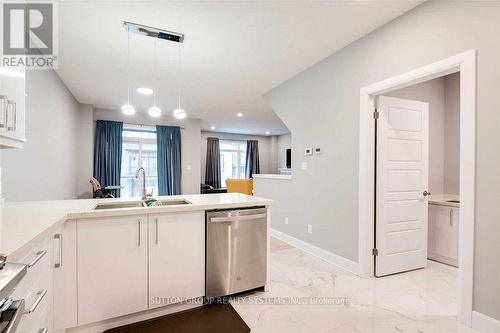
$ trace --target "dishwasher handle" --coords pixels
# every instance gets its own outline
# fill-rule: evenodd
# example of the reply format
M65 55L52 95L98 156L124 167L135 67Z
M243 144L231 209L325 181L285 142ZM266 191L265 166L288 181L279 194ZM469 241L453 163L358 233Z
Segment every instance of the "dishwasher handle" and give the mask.
M210 223L220 223L238 221L246 221L265 218L267 217L267 213L263 213L261 214L246 215L238 216L217 217L211 217L209 220Z

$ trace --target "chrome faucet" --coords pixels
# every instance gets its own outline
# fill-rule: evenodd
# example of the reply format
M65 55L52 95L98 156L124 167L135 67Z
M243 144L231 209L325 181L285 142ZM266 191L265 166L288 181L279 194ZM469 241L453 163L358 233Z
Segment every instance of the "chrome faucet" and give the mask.
M145 170L141 165L136 171L135 178L137 179L141 179L141 187L140 192L142 201L147 199L146 186L145 174Z

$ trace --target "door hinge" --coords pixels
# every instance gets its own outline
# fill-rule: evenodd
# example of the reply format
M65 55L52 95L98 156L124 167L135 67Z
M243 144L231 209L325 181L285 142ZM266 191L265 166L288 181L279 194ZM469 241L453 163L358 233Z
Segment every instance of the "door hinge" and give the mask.
M374 248L372 250L372 255L374 256L378 256L378 249Z
M377 109L373 112L373 119L379 119L379 113Z

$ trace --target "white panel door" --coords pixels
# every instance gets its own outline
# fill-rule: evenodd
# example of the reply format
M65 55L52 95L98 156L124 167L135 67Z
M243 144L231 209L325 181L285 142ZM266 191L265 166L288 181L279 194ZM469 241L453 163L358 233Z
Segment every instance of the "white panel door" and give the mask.
M78 285L78 324L82 325L145 310L147 309L147 215L128 216L93 219L83 219L77 221Z
M428 164L429 158L428 125L428 103L381 96L378 101L379 118L377 122L376 219L376 247L378 251L375 262L375 276L382 276L425 267L427 263L427 234L428 202L424 191L428 191Z
M149 307L153 308L205 295L205 212L188 212L184 213L177 213L149 215L150 233L150 244Z

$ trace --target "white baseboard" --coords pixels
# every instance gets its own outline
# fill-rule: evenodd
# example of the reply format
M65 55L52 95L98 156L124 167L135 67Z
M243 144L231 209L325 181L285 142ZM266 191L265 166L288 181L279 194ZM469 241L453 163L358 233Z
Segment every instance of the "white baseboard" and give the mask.
M359 267L358 263L323 249L301 240L279 231L271 228L271 236L290 244L302 250L318 257L341 268L357 275L358 275L359 271Z
M500 321L498 320L485 315L479 312L473 311L472 314L472 328L482 333L496 333L500 332Z

